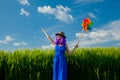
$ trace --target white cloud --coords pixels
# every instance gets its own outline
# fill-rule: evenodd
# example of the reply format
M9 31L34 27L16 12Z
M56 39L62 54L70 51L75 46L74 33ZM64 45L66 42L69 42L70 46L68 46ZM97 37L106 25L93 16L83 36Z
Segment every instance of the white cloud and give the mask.
M11 36L7 35L9 36L6 36L4 40L0 40L0 43L3 44L7 45L8 43L14 40Z
M14 42L13 45L16 46L20 46L25 45L23 46L27 45L27 43L22 41L23 42Z
M89 17L96 19L98 18L94 15L96 14L90 13L88 13Z
M29 0L18 0L18 1L20 4L29 6L30 5L28 1Z
M29 16L31 14L25 10L23 9L25 8L21 8L20 12L20 16L21 15Z
M103 25L103 27L101 29L94 31L86 33L83 33L82 36L83 36L81 40L81 43L80 44L84 46L85 45L89 45L87 46L91 45L100 44L107 42L118 41L120 40L120 33L119 29L120 25L120 20L116 20L116 21L111 22L105 25ZM80 35L80 33L76 33L76 37L79 37Z
M74 48L77 43L78 40L72 40L74 41L67 42L69 48L72 49ZM89 45L85 45L81 44L81 40L78 46L79 47L86 48L87 47L91 47Z
M56 8L51 8L51 6L48 6L38 7L38 12L40 13L54 15L55 17L55 18L61 21L69 23L69 22L73 21L73 16L68 13L69 11L70 13L71 9L67 7L63 7L62 5L57 5Z
M43 49L53 49L54 47L55 46L51 44L49 45L44 45L40 48Z
M52 6L45 6L41 7L38 7L38 12L48 14L54 14L55 13L55 9L53 8L50 7Z
M5 36L5 39L1 40L0 39L0 44L8 45L10 43L14 45L15 46L20 46L25 45L23 46L27 45L27 43L23 41L19 42L16 42L14 38L8 35L9 36Z

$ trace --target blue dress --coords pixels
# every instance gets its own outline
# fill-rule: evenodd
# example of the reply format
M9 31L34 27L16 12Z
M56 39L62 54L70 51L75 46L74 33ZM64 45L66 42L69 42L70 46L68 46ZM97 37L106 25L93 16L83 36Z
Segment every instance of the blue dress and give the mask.
M53 80L67 80L67 63L66 59L65 54L66 47L64 46L60 46L56 45L55 50L55 55L53 61Z

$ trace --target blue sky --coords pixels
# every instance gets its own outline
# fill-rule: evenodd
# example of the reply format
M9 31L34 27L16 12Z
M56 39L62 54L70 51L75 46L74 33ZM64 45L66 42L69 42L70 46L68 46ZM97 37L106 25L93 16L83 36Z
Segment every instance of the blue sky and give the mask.
M80 35L81 29L82 31L81 23L84 18L89 17L93 23L92 30L88 32L83 32L81 40L79 47L109 47L113 46L118 47L120 46L120 1L118 0L1 0L0 3L0 49L7 50L12 50L24 48L31 48L29 49L37 48L49 48L54 47L48 41L44 35L41 30L41 27L44 27L51 37L55 40L55 36L54 34L59 31L64 31L67 37L67 40L69 47L73 47L75 43Z

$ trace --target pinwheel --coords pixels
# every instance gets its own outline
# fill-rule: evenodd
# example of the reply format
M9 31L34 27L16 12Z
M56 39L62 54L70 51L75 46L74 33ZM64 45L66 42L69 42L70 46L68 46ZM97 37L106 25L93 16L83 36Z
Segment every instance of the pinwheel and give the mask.
M82 20L82 24L81 27L82 25L82 30L80 34L80 36L78 40L78 45L80 41L80 39L82 36L83 31L89 32L87 31L92 29L92 27L93 23L91 22L90 18L86 18Z
M90 18L86 18L82 20L82 27L84 31L88 32L89 29L90 31L93 23L91 22Z

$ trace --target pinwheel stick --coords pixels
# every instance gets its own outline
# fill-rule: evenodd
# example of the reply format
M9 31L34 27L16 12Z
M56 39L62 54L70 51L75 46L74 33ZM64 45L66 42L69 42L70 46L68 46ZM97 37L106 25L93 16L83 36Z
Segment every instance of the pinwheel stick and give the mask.
M82 32L81 30L80 36L77 43L79 46L80 39L82 38L82 34L84 30L82 28Z

